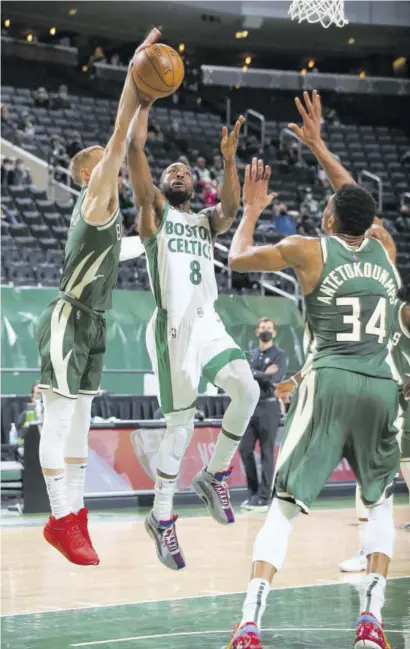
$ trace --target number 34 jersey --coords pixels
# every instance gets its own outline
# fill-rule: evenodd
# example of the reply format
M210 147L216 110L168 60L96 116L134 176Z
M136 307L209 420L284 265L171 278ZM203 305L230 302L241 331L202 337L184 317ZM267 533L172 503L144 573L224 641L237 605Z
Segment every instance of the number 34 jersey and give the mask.
M321 276L313 292L306 296L307 321L312 336L313 368L332 367L381 378L393 378L392 372L388 359L388 349L394 317L395 302L398 289L401 285L400 278L385 249L378 241L372 238L366 238L359 248L353 249L336 236L321 239L323 266Z
M154 297L158 308L182 315L193 310L215 302L217 298L217 287L215 277L212 234L208 217L206 212L201 212L197 214L183 212L174 208L167 203L161 224L156 234L143 242L146 250L149 276Z

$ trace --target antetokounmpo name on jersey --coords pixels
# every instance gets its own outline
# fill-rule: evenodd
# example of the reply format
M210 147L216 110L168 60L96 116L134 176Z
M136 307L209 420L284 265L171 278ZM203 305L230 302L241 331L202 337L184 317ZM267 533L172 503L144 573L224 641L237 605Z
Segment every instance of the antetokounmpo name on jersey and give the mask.
M321 302L329 305L332 304L332 299L338 290L346 281L358 278L364 278L373 279L377 281L384 287L388 294L390 303L394 304L397 292L397 286L396 282L387 270L376 264L371 263L355 262L356 263L344 264L339 266L328 274L321 284L319 290L320 294L317 299Z
M211 261L213 260L212 243L212 238L210 230L203 226L195 226L173 221L166 221L165 226L165 232L167 236L167 246L170 252L188 254L204 258Z

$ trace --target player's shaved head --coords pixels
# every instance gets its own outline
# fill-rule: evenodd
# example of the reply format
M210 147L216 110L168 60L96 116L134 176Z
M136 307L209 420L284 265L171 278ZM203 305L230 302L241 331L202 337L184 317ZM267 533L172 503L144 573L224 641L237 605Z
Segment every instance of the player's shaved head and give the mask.
M191 200L194 196L193 181L192 173L189 167L181 162L177 162L172 164L164 170L161 176L159 187L161 191L172 206L178 207Z
M92 146L78 152L72 159L70 163L69 171L72 178L77 184L82 185L87 183L94 168L100 160L104 152L104 148L100 146Z
M333 222L330 228L334 233L344 234L354 236L362 236L371 227L376 213L376 205L374 199L368 191L356 184L344 184L339 189L330 199L324 213L324 231L329 233L329 222Z

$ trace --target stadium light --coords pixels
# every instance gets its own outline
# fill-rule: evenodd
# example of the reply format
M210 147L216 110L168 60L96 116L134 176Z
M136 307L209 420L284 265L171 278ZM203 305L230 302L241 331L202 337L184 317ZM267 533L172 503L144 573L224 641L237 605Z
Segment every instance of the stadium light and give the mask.
M313 68L315 64L315 60L311 59L310 61L309 59L308 66L311 70Z
M246 72L248 70L248 66L247 65L243 65L242 67L242 71Z
M355 42L355 38L352 37L348 39L348 44L351 45L355 44L356 40Z
M250 65L252 61L252 60L251 56L247 56L245 59L245 63L246 65Z
M4 26L5 28L9 28L11 24L11 23L10 19L6 19L4 22Z
M56 27L54 26L50 28L50 35L54 36L56 33Z
M33 38L33 35L30 33L28 33L26 38L28 42L32 42Z
M235 37L238 39L246 38L248 35L248 31L246 30L244 31L240 31L236 32Z
M307 73L307 69L305 68L304 68L301 70L301 74L304 75L308 74Z
M88 66L87 65L83 65L82 67L82 71L85 72L89 71L88 70Z
M363 79L364 78L366 77L366 72L362 70L359 75L359 77Z
M77 11L78 11L77 8L71 8L68 13L71 17L72 16L76 15Z
M178 49L180 53L184 52L185 48L185 44L181 43L178 48Z

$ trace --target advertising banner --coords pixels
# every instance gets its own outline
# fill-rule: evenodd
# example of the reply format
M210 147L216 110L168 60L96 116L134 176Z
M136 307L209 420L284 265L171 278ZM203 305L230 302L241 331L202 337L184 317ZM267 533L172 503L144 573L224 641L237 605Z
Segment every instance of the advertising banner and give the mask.
M145 492L153 490L156 470L156 455L165 430L158 421L158 428L94 428L90 430L89 439L90 453L86 481L86 495L125 493L137 491ZM192 479L201 468L207 464L213 452L220 428L215 426L203 426L195 428L193 436L184 457L178 482L178 490L191 489ZM246 487L246 479L239 453L236 453L233 462L233 470L229 481L230 487ZM347 461L343 460L329 478L330 483L354 481L355 477ZM258 445L255 450L258 470L260 465L260 455ZM279 446L275 447L275 457L277 457Z

